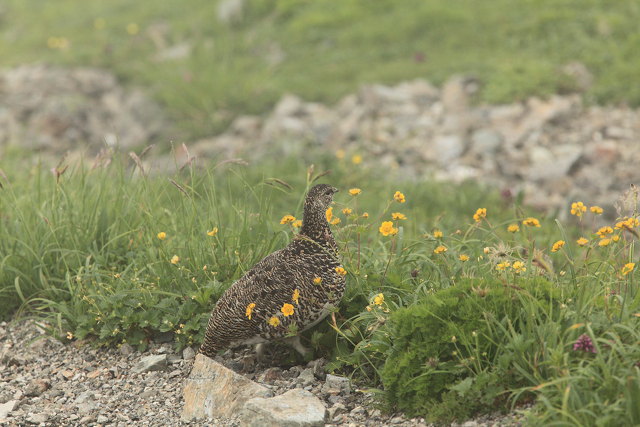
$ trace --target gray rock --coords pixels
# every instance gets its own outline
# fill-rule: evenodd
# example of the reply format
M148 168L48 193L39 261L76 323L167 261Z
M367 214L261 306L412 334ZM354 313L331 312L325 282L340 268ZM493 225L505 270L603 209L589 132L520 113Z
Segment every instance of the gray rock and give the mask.
M185 380L184 393L184 406L181 417L185 421L210 417L235 415L250 398L264 398L272 396L272 392L267 388L245 378L202 354L197 354L189 379Z
M127 343L123 343L120 347L120 353L124 355L128 355L133 353L134 351L133 347L129 344Z
M184 360L190 360L194 358L195 358L196 353L194 349L191 347L187 347L183 349L182 356Z
M335 418L336 417L341 415L347 413L347 409L345 405L341 403L334 403L328 410L328 416L330 420L334 420Z
M161 354L159 355L152 355L141 358L132 369L132 373L140 373L152 371L164 370L167 366L167 354Z
M337 390L337 392L342 394L349 395L351 391L351 386L349 378L334 375L330 374L327 374L325 383L322 387L322 391L325 393L334 394Z
M446 165L448 164L460 156L463 152L465 147L461 136L453 134L454 135L438 135L433 142L433 153L435 156L435 160L442 165Z
M503 139L502 135L494 130L484 128L476 131L472 134L471 139L472 142L471 149L475 154L492 154L496 152L502 143Z
M6 418L8 414L9 414L13 411L19 407L20 401L18 400L12 400L0 405L0 419Z
M99 423L103 424L109 421L109 418L106 416L102 414L99 414L96 420Z
M268 398L254 398L247 401L240 413L240 422L242 426L253 427L301 427L324 426L326 415L326 409L322 402L310 392L299 389L293 389L279 396Z
M303 387L312 384L315 380L314 372L312 368L307 368L302 371L297 378L296 381L302 385Z
M30 423L37 424L45 423L48 419L48 415L45 413L39 413L35 414L30 414L28 418L27 419Z

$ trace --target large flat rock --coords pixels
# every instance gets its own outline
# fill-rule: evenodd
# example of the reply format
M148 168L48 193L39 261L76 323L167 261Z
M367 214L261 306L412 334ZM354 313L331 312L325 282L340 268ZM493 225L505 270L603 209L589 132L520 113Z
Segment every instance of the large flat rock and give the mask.
M240 424L244 427L320 427L325 425L325 420L327 411L323 403L318 398L308 391L300 389L292 389L281 395L270 398L255 398L248 400L240 414Z
M186 421L197 419L236 415L248 400L256 397L263 398L271 397L273 395L270 390L236 373L202 354L197 354L190 376L185 381L184 394L185 402L181 418Z

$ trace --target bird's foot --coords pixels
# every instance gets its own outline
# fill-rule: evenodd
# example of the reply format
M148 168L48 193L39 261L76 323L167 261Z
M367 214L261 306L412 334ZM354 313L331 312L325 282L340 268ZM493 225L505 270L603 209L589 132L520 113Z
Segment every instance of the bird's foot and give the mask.
M285 338L284 341L288 344L292 346L295 350L303 356L305 360L311 360L313 354L312 350L309 349L302 344L300 340L300 337L296 335L297 336Z

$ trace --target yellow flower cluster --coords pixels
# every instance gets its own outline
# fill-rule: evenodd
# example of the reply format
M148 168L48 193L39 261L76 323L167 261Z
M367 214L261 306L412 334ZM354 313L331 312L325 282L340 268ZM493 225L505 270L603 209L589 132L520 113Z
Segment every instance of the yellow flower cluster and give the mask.
M361 189L359 188L352 188L348 190L348 191L351 196L355 196L360 194L361 193Z
M496 265L496 270L501 271L503 271L510 267L511 267L511 263L509 261L505 261Z
M407 218L404 214L397 212L393 213L392 214L392 219L395 220L406 220Z
M218 227L213 227L212 230L208 231L207 230L207 235L211 237L213 237L217 234L219 230Z
M296 305L299 305L299 301L300 293L298 289L296 288L293 293L292 297L292 301L295 302Z
M268 321L269 325L275 327L279 326L280 322L279 318L275 316L272 316Z
M179 263L180 259L177 255L175 255L171 258L170 262L175 265L175 264Z
M575 242L580 246L584 246L588 244L588 240L586 238L582 237Z
M393 197L396 202L401 203L405 203L406 199L405 200L405 195L401 192L400 191L396 191Z
M515 224L511 224L507 227L507 231L511 233L515 233L519 231L520 230L519 225Z
M336 225L340 223L341 222L340 218L334 217L333 214L333 207L329 207L326 211L325 214L327 222L328 222L333 225Z
M383 293L379 293L374 297L373 302L376 305L382 305L384 302L384 297Z
M379 228L379 232L384 236L395 235L399 232L398 228L395 228L393 222L391 221L384 221Z
M255 303L251 303L247 305L245 313L246 317L251 320L253 311L256 305Z
M352 209L350 208L345 208L341 210L344 215L350 215L352 213Z
M563 240L557 240L552 246L551 252L557 252L564 246L566 242Z
M433 236L434 238L439 239L443 237L443 232L440 230L439 229L435 229L434 231L433 229Z
M633 271L635 267L635 263L628 263L624 265L621 271L621 272L623 276L628 274Z
M297 219L293 216L288 214L284 216L283 216L280 221L280 224L286 224L294 222Z
M157 238L161 240L165 240L165 239L167 235L165 232L160 232L157 234Z
M348 273L347 272L344 268L340 266L335 268L336 273L342 276L344 276Z
M524 225L532 227L540 227L540 223L538 219L531 217L530 217L523 220L522 223Z
M439 246L437 246L433 251L434 254L441 254L447 251L447 248L445 246L441 245Z
M473 216L473 218L476 222L480 222L483 218L486 218L487 214L487 209L485 208L478 208Z
M522 273L526 271L526 268L524 263L520 261L515 261L512 266L513 270L518 274Z
M286 317L294 314L294 307L293 305L288 303L284 303L281 309L282 314Z
M303 220L296 220L292 222L292 226L296 228L300 228L301 227L303 222L301 221Z
M581 201L577 201L579 202L573 202L571 206L571 214L576 216L581 217L584 212L586 212L587 208Z
M601 215L603 212L603 208L602 208L599 206L594 206L590 207L590 212L591 212L597 215Z
M608 234L612 234L613 232L613 228L609 226L602 226L604 227L600 227L596 233L601 239L605 238Z
M634 217L630 217L625 220L617 222L615 226L615 229L624 229L631 230L635 227L637 227L640 225L640 221L639 219Z
M459 260L463 262L465 262L469 260L470 259L468 255L464 254L460 254L459 256Z

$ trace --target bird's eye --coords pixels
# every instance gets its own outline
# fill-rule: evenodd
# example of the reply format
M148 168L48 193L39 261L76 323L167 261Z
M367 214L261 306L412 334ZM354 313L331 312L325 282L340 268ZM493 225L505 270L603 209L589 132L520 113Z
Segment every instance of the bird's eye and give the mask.
M327 195L331 195L332 193L332 191L330 190L328 190L324 193Z

